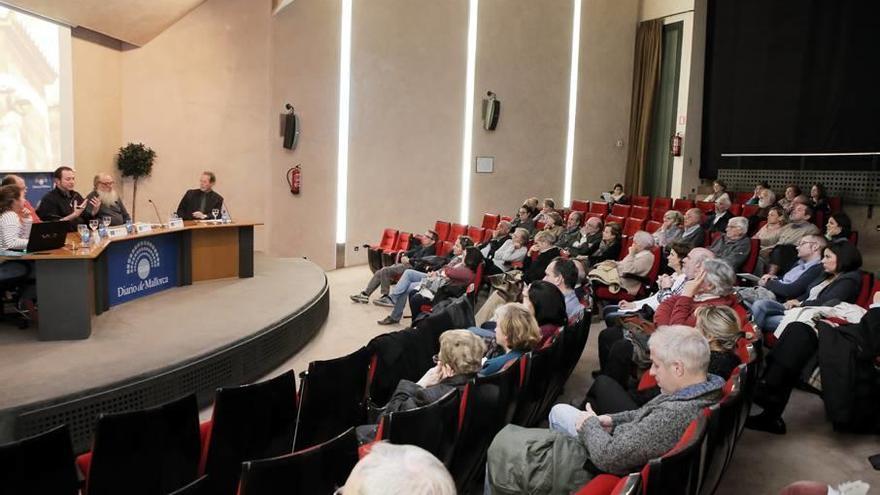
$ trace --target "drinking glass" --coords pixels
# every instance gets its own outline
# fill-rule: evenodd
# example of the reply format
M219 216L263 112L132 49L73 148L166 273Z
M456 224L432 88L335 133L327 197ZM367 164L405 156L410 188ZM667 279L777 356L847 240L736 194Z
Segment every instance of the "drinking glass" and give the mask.
M216 208L213 208L211 212L214 219L215 220L216 220L220 212L220 210Z
M96 219L93 219L89 220L89 228L93 231L97 231L99 225L99 221Z
M102 220L103 226L106 228L110 226L112 222L112 220L111 216L103 216L101 220Z

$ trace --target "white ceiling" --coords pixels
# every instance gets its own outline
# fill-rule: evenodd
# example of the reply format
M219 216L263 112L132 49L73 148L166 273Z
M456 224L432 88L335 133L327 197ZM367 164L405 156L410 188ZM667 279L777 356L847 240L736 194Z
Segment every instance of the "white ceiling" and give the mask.
M81 26L140 47L148 42L206 0L1 0L6 4L70 26Z

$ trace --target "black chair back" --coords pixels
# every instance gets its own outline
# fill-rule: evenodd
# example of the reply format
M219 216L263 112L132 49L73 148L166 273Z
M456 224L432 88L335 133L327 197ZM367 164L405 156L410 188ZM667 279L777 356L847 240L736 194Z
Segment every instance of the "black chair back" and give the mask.
M650 460L641 473L643 495L698 495L702 468L702 452L706 437L707 418L702 414L688 428L679 443L669 452L661 457Z
M713 406L709 409L706 432L706 440L703 452L703 479L700 490L700 495L711 495L717 489L727 464L731 456L736 439L738 419L740 415L741 407L744 397L739 388L735 387L720 403Z
M169 494L170 495L206 495L213 494L209 486L207 476L202 476L195 481Z
M294 438L294 451L298 451L334 438L349 428L366 423L366 402L371 354L363 347L353 353L336 359L311 362L307 372L301 374L300 391L300 399L297 426Z
M79 494L79 488L70 433L67 425L61 425L42 433L0 446L0 492L21 495L41 495L46 494L75 495Z
M170 493L192 482L197 478L200 450L198 408L195 394L191 394L177 400L152 408L128 412L100 415L97 421L87 486L88 495L107 495L124 493L128 495L154 495L158 493Z
M556 342L548 348L530 352L525 357L525 378L519 396L517 408L513 420L514 424L526 427L534 426L538 422L552 374L554 363L560 359L561 340Z
M242 468L239 495L274 495L282 493L291 494L330 494L338 487L343 485L353 467L358 461L358 445L354 427L326 442L301 451L274 458L244 462Z
M567 326L562 333L563 343L562 345L563 349L561 363L561 367L562 375L555 377L558 381L561 377L561 385L562 387L574 370L580 360L589 338L591 317L591 313L587 310L581 320L572 325Z
M209 476L210 493L220 495L235 495L242 461L272 457L292 452L297 406L294 370L291 370L270 380L243 386L217 389L216 394L206 458L203 472Z
M406 444L418 446L428 451L445 464L449 464L457 436L460 398L458 389L449 392L433 403L410 410L391 413L383 418L382 438L387 440L394 444Z

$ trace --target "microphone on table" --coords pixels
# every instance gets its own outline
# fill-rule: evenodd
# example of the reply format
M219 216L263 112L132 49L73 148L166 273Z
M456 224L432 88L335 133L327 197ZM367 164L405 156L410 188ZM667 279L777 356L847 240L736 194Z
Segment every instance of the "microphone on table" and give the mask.
M159 225L163 225L163 223L156 204L153 200L148 198L148 202L152 205L155 213L157 217Z

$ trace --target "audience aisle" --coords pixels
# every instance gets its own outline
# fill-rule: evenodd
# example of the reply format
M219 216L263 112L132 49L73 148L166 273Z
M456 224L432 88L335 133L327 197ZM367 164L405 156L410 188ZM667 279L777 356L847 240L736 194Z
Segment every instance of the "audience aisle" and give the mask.
M880 486L880 475L870 467L866 457L877 452L878 437L835 434L824 418L823 404L818 397L796 390L793 395L791 406L786 409L785 418L789 431L787 435L777 436L745 429L718 495L743 493L772 494L793 481L804 479L822 480L834 484L853 479L861 479L875 486ZM347 295L358 292L371 275L366 265L327 272L331 295L329 317L318 335L301 351L272 374L272 376L292 368L299 372L306 369L310 361L334 358L352 352L378 334L403 328L403 324L384 328L375 322L387 315L388 308L352 303ZM594 322L586 350L565 389L561 401L580 400L592 381L590 371L597 368L596 339L604 324Z

